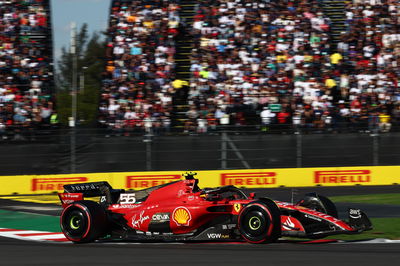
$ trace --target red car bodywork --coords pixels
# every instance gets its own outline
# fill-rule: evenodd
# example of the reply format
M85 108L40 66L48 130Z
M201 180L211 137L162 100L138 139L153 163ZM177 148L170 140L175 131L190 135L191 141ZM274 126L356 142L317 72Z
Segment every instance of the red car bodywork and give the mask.
M238 220L244 208L258 200L254 198L254 194L248 197L238 189L232 186L227 186L235 192L228 197L224 197L223 192L207 190L197 188L198 179L190 179L175 182L158 187L150 192L143 199L135 197L142 191L126 192L118 194L119 198L116 202L112 202L104 207L107 213L123 217L124 225L130 228L133 232L151 236L168 234L175 236L197 234L215 220L222 216L230 217L228 222L221 222L222 228L221 234L214 234L221 240L226 239L235 240L243 238L237 233L238 225ZM368 230L368 226L355 226L325 213L321 212L296 204L274 201L280 211L281 226L280 231L281 236L314 237L316 238L339 233L355 233ZM84 199L84 188L82 193L70 192L59 194L64 208L63 216L65 211L76 202ZM212 239L212 233L208 233L208 238Z

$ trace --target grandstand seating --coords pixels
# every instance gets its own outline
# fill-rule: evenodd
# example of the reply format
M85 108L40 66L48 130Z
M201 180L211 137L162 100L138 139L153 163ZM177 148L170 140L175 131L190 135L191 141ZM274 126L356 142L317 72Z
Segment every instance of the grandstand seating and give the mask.
M204 132L218 125L255 125L264 124L263 130L275 126L280 130L295 130L340 131L349 126L354 130L378 128L379 116L385 113L396 123L400 120L398 90L399 72L394 64L399 61L396 43L399 25L395 15L399 12L399 2L390 0L368 1L319 0L305 1L289 1L205 0L195 1L184 1L170 2L174 7L173 15L179 22L179 30L167 38L174 51L170 58L172 67L155 72L159 65L145 57L144 61L151 65L140 74L121 81L118 73L137 73L129 69L127 63L137 65L137 60L131 58L122 62L119 57L129 57L126 51L119 55L109 52L108 77L104 80L101 123L107 127L125 129L130 127L125 115L128 109L132 111L132 104L125 104L130 85L133 92L130 101L140 101L152 106L159 100L158 96L143 94L150 89L174 101L161 104L160 111L170 124L172 119L174 124L184 128L185 132L195 131ZM135 39L136 33L121 37L119 26L133 23L120 20L128 13L149 13L148 8L142 1L113 1L110 24L110 49L116 49L117 38ZM144 108L136 106L137 128L145 128L143 120L148 117L149 128L162 121L150 112L138 111ZM164 6L165 12L160 16L166 21L170 19L170 7ZM159 72L163 72L162 86L153 81ZM154 31L162 29L163 24L154 23ZM152 7L166 4L155 0ZM184 84L185 79L190 85L189 90ZM356 14L350 15L355 6L357 10ZM147 51L155 51L151 44ZM125 42L129 47L134 41ZM375 11L369 16L368 10ZM384 78L377 83L376 78ZM150 31L148 37L155 33Z
M295 131L299 128L321 132L326 131L361 130L376 131L381 123L379 117L393 116L392 121L398 124L400 117L397 110L399 105L398 94L399 70L395 68L399 53L394 52L399 26L397 18L399 10L399 1L358 1L354 4L349 1L274 1L262 2L205 0L199 2L193 28L194 48L192 52L192 76L188 102L189 108L186 130L195 129L198 122L194 117L206 116L226 122L228 116L230 125L240 125L259 124L260 120L254 120L255 115L259 113L267 128L273 124L281 130L289 129L283 124L291 124L290 129ZM387 33L386 40L392 44L383 51L380 46L385 39L380 28ZM357 10L353 20L345 19L349 12L349 7ZM382 63L383 58L388 58L392 66ZM343 47L352 47L352 51L343 51ZM382 64L376 64L374 60L380 60ZM268 120L261 116L269 115ZM260 112L266 109L271 112Z
M1 2L0 9L0 139L11 137L23 139L25 133L37 129L48 123L53 110L53 71L51 19L49 0L10 0Z
M192 65L191 70L193 75L189 99L194 111L202 109L207 117L226 120L227 114L230 119L230 124L242 125L259 123L255 113L270 104L274 104L280 110L276 117L280 117L277 123L286 124L291 122L287 113L295 103L296 99L292 94L297 94L308 98L307 104L311 105L323 96L325 76L330 74L324 66L329 59L328 54L330 50L330 19L322 14L322 10L316 1L300 1L290 2L288 6L285 1L263 2L233 1L210 1L200 1L193 26L193 35L195 42L195 47L192 54ZM320 70L326 69L326 74Z
M127 135L135 131L153 133L168 131L174 126L185 131L202 133L219 125L261 125L265 132L274 127L281 131L342 131L349 127L353 130L387 131L400 124L400 2L396 0L313 0L303 1L193 0L153 1L131 0L111 0L106 56L107 60L101 91L99 123L113 133ZM7 0L0 3L0 139L12 136L20 138L39 128L46 127L54 110L54 92L50 0Z
M118 134L146 130L146 132L155 131L169 131L171 123L172 99L175 90L171 83L175 77L175 56L176 50L175 39L179 32L180 21L179 12L179 5L173 1L153 1L147 2L132 0L116 0L112 2L110 14L110 24L108 29L107 66L103 82L102 95L100 105L100 121L101 126L108 128L114 133Z
M331 33L333 43L336 43L340 41L340 37L342 32L346 30L345 22L346 18L345 10L346 2L345 0L324 0L323 3L322 7L325 15L326 15L330 18L331 22Z

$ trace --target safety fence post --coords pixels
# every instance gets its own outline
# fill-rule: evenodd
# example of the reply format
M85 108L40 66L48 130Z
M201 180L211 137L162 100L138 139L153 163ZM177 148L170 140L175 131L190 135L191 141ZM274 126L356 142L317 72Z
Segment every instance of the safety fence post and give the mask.
M144 141L146 144L146 170L148 171L152 171L152 135L151 133L148 133L144 135L143 143Z
M378 166L379 164L379 134L377 133L373 134L372 135L373 153L373 164L374 166Z
M224 130L221 134L221 169L227 169L227 134Z
M297 168L301 168L302 166L302 135L300 130L297 135L296 133L296 166Z

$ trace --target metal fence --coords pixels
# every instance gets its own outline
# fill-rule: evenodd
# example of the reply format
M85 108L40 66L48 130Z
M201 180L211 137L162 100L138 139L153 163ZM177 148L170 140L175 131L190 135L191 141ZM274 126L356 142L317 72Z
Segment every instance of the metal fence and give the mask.
M18 139L14 141L0 143L0 157L1 175L38 174L105 172L137 171L186 170L278 168L376 165L400 165L400 133L395 132L389 133L345 133L321 132L317 133L287 132L265 132L260 129L239 127L220 129L211 133L199 134L191 134L173 133L158 135L137 133L116 135L111 135L106 131L98 129L80 129L75 132L67 130L50 131L35 135L34 139Z

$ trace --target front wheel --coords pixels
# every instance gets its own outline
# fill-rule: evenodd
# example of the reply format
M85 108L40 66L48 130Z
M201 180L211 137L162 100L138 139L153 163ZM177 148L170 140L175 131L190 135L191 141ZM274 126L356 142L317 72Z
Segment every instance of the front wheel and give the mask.
M281 228L280 213L279 209L276 205L272 200L264 199L265 200L256 201L251 203L245 207L239 215L238 224L239 230L241 235L247 242L254 243L266 243L275 242L280 236L281 232Z
M334 203L328 198L324 196L320 195L316 193L309 193L305 195L303 199L296 204L319 212L325 213L333 217L338 218L338 214L337 209Z
M84 243L91 242L101 237L105 234L107 222L107 217L105 212L100 205L95 202L91 201L77 201L67 206L63 211L60 218L62 232L63 232L67 239L76 243Z

